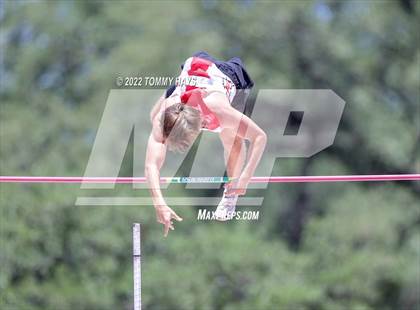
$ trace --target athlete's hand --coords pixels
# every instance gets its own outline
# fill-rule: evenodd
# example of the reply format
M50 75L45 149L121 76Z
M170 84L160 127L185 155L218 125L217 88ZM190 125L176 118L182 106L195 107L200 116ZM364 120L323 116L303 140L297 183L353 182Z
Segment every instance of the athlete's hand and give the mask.
M183 219L176 214L171 208L166 205L160 205L155 207L157 219L157 222L163 224L164 226L164 237L167 237L169 230L169 229L174 230L174 225L172 220L174 219L178 221L182 221Z
M250 181L251 177L249 176L241 175L238 180L235 180L226 184L225 186L226 190L226 195L245 195L247 187Z

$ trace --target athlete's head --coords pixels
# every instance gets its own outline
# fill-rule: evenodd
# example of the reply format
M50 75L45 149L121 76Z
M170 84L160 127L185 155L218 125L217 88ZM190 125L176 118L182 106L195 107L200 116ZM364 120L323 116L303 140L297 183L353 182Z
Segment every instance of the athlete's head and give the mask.
M161 123L163 128L163 134L165 142L170 150L177 152L184 152L188 149L200 132L202 122L200 113L198 110L180 103L172 105L165 109L162 115Z

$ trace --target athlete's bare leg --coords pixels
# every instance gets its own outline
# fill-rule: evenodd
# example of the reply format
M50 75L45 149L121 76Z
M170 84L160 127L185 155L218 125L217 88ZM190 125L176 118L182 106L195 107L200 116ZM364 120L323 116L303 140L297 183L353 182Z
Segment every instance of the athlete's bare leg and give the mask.
M228 177L237 178L239 177L242 171L246 158L246 147L243 139L236 135L236 132L227 130L225 130L220 133L220 137L224 148L224 156L227 168Z
M236 135L236 132L225 130L220 133L220 137L224 148L224 153L228 176L234 178L239 178L243 169L246 158L246 147L243 139ZM233 218L236 205L238 199L238 195L226 195L226 190L225 190L222 198L215 212L217 220L224 221L228 220Z

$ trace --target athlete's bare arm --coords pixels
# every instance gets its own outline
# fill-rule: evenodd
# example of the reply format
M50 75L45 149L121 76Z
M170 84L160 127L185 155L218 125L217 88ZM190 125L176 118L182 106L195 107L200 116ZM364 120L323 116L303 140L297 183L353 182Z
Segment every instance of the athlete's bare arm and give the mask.
M158 112L161 110L162 106L162 104L165 100L165 94L163 94L158 100L153 107L150 113L150 119L153 124L153 121Z
M248 117L235 109L231 106L226 96L221 93L213 92L203 99L209 108L217 117L223 130L232 130L237 131L238 136L249 141L250 143L247 161L237 181L227 185L228 190L226 194L244 195L248 184L255 171L264 151L267 141L267 137L264 131L253 121Z
M166 155L166 146L163 142L162 131L160 124L160 118L161 112L157 112L152 121L152 131L149 137L146 154L145 167L145 174L156 212L157 220L160 223L164 224L164 235L167 236L169 229L174 230L172 219L179 221L183 219L177 215L170 207L168 207L165 201L160 188L160 170L164 162Z

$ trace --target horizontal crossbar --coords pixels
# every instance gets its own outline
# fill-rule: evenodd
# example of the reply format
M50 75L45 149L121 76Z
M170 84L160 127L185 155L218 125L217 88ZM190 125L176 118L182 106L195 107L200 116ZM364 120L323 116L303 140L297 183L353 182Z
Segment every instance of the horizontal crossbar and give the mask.
M282 176L260 177L252 177L250 181L252 183L305 183L310 182L314 183L323 182L354 182L377 181L420 181L420 174L389 174L385 175L341 175L319 176ZM95 184L108 183L126 184L133 183L147 183L146 177L70 177L58 176L54 177L50 176L0 176L0 183L91 183ZM233 178L223 177L163 177L159 180L163 183L227 183L234 180Z

